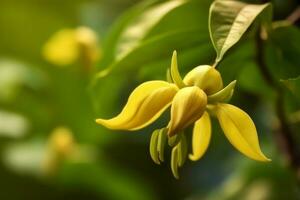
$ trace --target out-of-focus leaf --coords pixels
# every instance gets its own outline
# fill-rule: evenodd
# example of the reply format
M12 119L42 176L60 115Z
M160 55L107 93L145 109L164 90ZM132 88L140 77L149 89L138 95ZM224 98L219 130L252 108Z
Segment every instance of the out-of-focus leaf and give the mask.
M115 36L119 38L114 38L111 44L115 44L116 49L122 49L117 52L116 50L109 63L107 59L99 64L107 69L99 72L93 82L93 95L95 102L98 111L107 110L105 113L114 109L115 106L111 106L115 100L116 95L125 94L121 91L125 85L128 89L130 82L126 76L130 78L132 84L134 81L134 75L143 79L146 77L151 79L155 76L164 77L167 69L170 65L170 61L173 50L177 50L178 54L180 70L183 73L188 66L190 68L202 62L207 62L212 58L213 48L209 46L209 36L207 28L208 1L175 1L179 6L175 6L174 2L169 5L170 2L158 4L145 10L141 16L131 18L126 27L122 27L123 31L118 32ZM133 29L133 27L144 30L137 36L132 38L128 41L124 39L128 29ZM156 9L159 15L154 24L148 21L152 20L148 13L153 13ZM107 83L111 89L109 94L104 91ZM104 76L109 73L113 73L112 77ZM147 28L143 28L143 23L147 24ZM130 44L127 48L123 48L125 44ZM107 94L104 101L103 94ZM100 103L106 107L99 106Z
M281 80L282 83L294 94L296 98L300 101L300 77L296 77L298 78L294 78L285 80Z
M216 63L220 61L225 53L235 44L238 42L243 35L259 14L266 10L270 13L271 4L267 3L261 5L249 4L237 1L225 0L216 0L211 6L210 11L209 22L210 36L213 44L217 53ZM268 20L270 20L270 14L268 14Z
M289 199L297 199L298 193L296 179L293 173L285 168L282 167L281 164L277 161L269 165L257 165L257 163L252 163L248 162L238 166L238 168L229 176L224 181L218 188L216 188L203 199L208 200L238 200L243 199L247 200L254 199L261 200L270 199L274 200Z
M270 35L270 39L266 45L266 59L267 65L270 71L277 80L282 79L287 79L295 77L300 75L299 59L300 53L300 32L299 28L292 26L285 26L287 27L282 27L274 29L274 31Z
M41 175L42 171L42 163L45 153L45 143L40 140L35 140L35 141L19 143L12 144L8 146L7 147L4 152L3 157L4 164L10 169L18 173L24 174L22 173L28 174Z
M175 32L168 32L144 41L139 44L140 45L133 49L125 56L112 64L108 69L98 74L100 77L106 74L112 70L124 72L126 70L131 70L140 69L142 65L144 65L158 61L162 59L167 58L170 60L173 50L173 49L177 49L179 54L185 53L184 51L192 48L198 46L203 45L203 47L208 40L207 35L203 34L198 34L200 30L199 29L191 30L186 29L186 30Z
M26 118L22 116L15 113L11 113L3 111L0 110L0 136L5 136L13 138L19 138L25 135L29 127L29 123L26 119Z
M253 38L248 37L246 41L242 41L234 47L230 53L226 56L218 66L218 69L222 75L222 77L224 84L227 84L238 77L241 72L246 65L254 61L252 60L255 59L255 52L256 54L255 44ZM237 84L237 89L239 86L239 81Z
M168 1L166 2L150 8L143 13L142 15L135 19L133 23L128 27L126 29L123 33L119 39L119 43L117 51L117 55L118 57L122 57L128 53L132 49L137 45L138 45L139 41L143 39L153 27L159 23L168 13L180 6L187 3L187 1L185 0L176 0L172 1Z
M258 95L263 98L270 98L274 97L274 93L270 87L268 85L258 68L257 64L254 62L249 60L249 61L244 64L242 69L239 74L238 81L238 83L239 87L243 89L256 95Z
M189 47L190 45L195 46L199 45L199 41L202 42L204 37L207 41L208 33L205 29L206 28L207 12L207 3L203 3L196 1L177 0L163 3L153 6L144 11L142 15L131 20L131 22L119 36L116 45L114 57L111 61L111 63L105 63L109 69L121 67L126 70L128 66L135 68L140 67L139 59L146 59L141 61L144 64L150 61L154 61L162 57L170 56L170 54L175 48L179 54L181 49ZM134 65L127 63L129 59ZM153 16L155 16L155 20L153 20ZM139 55L135 54L139 51Z
M150 0L148 1L144 1L129 9L120 17L118 19L112 27L108 34L108 35L103 45L103 57L100 64L102 66L107 67L108 64L114 60L114 58L118 42L120 37L124 30L131 22L131 21L139 15L141 15L144 10L148 7L152 5L156 0Z
M6 102L11 100L15 97L22 86L26 86L32 89L38 89L44 84L43 81L43 77L41 72L32 68L29 67L25 64L24 63L8 59L2 59L4 58L0 59L0 101L2 101Z
M142 181L142 179L138 178L138 175L134 173L109 164L109 163L103 160L98 165L85 163L86 164L72 164L68 163L64 166L63 170L60 175L60 179L62 184L77 188L81 188L98 193L101 198L104 194L107 199L117 200L120 199L141 200L140 199L146 200L157 199L156 195L153 192L147 184Z
M20 142L11 144L5 147L3 155L3 161L7 168L17 173L40 176L49 175L54 175L60 170L62 166L65 161L69 161L71 163L92 163L96 160L98 156L97 151L93 146L89 145L74 144L71 148L67 146L68 144L67 138L63 135L59 138L55 138L56 141L49 140L48 143L45 141L40 139L36 139L24 142ZM55 169L54 173L49 173L49 167L54 167ZM53 145L57 145L56 146L54 150ZM50 157L54 155L58 157ZM62 152L67 151L69 152Z

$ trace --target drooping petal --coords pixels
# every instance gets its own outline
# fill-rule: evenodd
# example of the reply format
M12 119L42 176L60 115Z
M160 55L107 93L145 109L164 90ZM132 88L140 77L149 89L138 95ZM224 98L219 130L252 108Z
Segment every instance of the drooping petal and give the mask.
M209 115L207 112L204 112L204 113L200 119L196 121L193 129L192 142L192 146L193 154L190 154L189 156L190 160L196 161L200 159L203 156L207 149L209 145L211 137L211 123Z
M129 97L127 102L121 113L117 116L111 119L106 120L104 119L97 119L96 122L110 129L125 130L135 130L140 129L148 125L157 119L170 104L174 96L179 89L173 84L168 83L164 81L150 81L142 84L135 89Z
M171 111L171 118L168 127L168 136L172 136L179 132L186 127L194 122L201 117L205 110L205 109L207 102L207 97L205 93L200 88L196 86L191 86L193 87L186 87L182 89L179 90L175 96L172 102Z
M232 105L228 104L218 104L216 107L216 114L222 129L224 131L225 135L233 146L242 153L247 156L255 160L260 161L270 161L262 152L260 148L259 143L258 137L255 125L249 115L242 110Z

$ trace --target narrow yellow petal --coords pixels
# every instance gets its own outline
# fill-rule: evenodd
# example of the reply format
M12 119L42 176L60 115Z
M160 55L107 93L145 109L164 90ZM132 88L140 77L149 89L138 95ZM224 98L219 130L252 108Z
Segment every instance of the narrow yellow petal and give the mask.
M260 161L270 161L262 152L260 148L259 143L258 137L255 125L249 115L242 110L232 105L228 104L218 104L216 108L216 114L222 129L224 131L225 135L233 146L242 153L247 156L255 160Z
M204 112L204 113L200 119L196 121L193 129L192 142L192 146L193 152L194 153L189 155L190 160L196 161L200 159L203 156L207 149L209 145L211 137L211 123L209 115L207 112Z
M182 89L179 90L175 96L172 102L171 111L171 117L168 128L168 136L172 136L178 133L186 127L194 122L199 119L202 115L204 113L207 102L207 97L205 93L200 88L196 86L191 86L193 87L186 87Z
M177 58L177 52L175 51L173 51L173 53L171 61L171 66L170 71L172 79L177 86L181 88L185 87L185 85L181 77L178 69Z
M104 119L97 119L96 122L110 129L125 130L135 130L140 129L148 125L158 118L162 113L170 104L172 100L178 89L174 84L171 84L164 81L150 81L142 84L135 89L130 96L126 104L121 113L117 116L111 119L106 120Z

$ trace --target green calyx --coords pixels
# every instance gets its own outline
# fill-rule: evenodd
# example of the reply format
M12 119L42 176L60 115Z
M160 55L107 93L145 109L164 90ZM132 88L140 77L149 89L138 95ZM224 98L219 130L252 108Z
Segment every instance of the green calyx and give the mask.
M236 80L234 80L221 90L217 92L214 94L208 96L208 103L213 104L213 103L222 102L228 102L231 98L233 94L236 83Z

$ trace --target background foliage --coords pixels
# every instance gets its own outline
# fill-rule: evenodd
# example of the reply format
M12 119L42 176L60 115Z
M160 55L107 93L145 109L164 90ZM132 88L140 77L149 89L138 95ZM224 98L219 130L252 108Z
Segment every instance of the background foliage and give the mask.
M226 84L235 79L239 82L232 102L249 113L256 123L263 150L273 160L270 164L259 163L249 160L233 150L224 137L218 125L214 122L212 143L205 157L196 163L188 162L181 170L181 179L178 181L173 178L168 164L157 166L152 162L148 152L148 146L151 130L167 120L167 115L147 129L134 133L110 131L93 123L96 117L111 117L118 113L132 90L138 83L154 79L165 79L166 70L169 66L172 50L177 49L180 72L184 74L196 66L202 64L213 64L216 55L209 37L208 19L210 0L171 1L77 0L73 1L43 0L10 1L2 0L0 4L0 148L1 155L0 172L0 199L179 199L297 199L299 195L299 152L300 145L299 130L300 54L300 39L299 20L293 21L292 25L277 22L273 24L275 28L266 41L258 42L257 37L260 20L255 21L238 43L225 54L218 67ZM85 71L80 61L61 68L46 61L42 53L43 46L54 33L65 28L75 28L83 25L91 28L98 34L101 57L91 71ZM298 5L297 0L273 0L274 13L273 21L289 19ZM56 147L51 146L56 134L59 141L66 141L67 156L55 160L49 172L43 165ZM292 144L285 141L286 129L292 137ZM282 115L286 121L282 129ZM253 3L264 3L261 1L246 1Z

